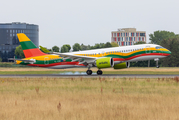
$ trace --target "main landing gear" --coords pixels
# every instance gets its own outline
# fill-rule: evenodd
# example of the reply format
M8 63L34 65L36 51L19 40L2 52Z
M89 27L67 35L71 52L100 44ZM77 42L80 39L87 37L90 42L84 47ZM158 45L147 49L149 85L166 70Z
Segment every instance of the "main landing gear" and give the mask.
M92 74L92 70L88 70L86 71L87 75L91 75ZM102 75L103 74L102 70L98 70L97 73L97 75Z
M92 65L88 65L88 70L86 71L87 75L92 75L93 71L92 73L92 70L89 69L93 66ZM103 74L102 70L99 69L97 72L97 75L102 75Z
M90 63L88 66L88 70L86 71L87 75L91 75L92 74L92 70L90 70L90 66L91 68L92 66Z
M88 70L86 71L87 75L91 75L92 74L92 70Z
M156 61L156 68L157 68L161 67L158 65L159 58L157 58L153 60Z
M97 73L97 75L102 75L103 74L102 70L98 70Z

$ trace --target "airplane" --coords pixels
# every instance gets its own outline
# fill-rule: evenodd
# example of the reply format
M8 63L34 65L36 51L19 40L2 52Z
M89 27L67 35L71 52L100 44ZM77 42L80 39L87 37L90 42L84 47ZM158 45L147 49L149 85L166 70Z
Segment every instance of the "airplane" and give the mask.
M75 52L61 53L53 52L52 54L48 54L44 53L36 46L34 44L24 33L18 33L17 36L22 47L25 58L23 59L15 59L17 64L27 65L30 66L43 67L55 69L61 69L79 67L87 67L88 69L86 72L88 76L92 74L92 70L90 70L91 67L96 67L98 68L97 75L102 75L103 73L101 69L114 67L112 68L116 69L120 69L129 68L130 66L130 62L149 60L153 60L153 59L157 61L161 58L168 57L171 53L171 52L165 48L159 45L153 44L144 44L128 46L116 47L99 49L80 51ZM158 64L157 64L156 68L159 68Z

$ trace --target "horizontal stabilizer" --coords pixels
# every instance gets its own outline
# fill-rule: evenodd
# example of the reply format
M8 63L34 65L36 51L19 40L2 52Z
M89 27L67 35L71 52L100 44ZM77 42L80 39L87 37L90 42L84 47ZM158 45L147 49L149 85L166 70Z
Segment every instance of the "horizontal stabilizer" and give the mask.
M23 59L20 59L10 58L7 60L11 60L16 61L16 60L25 62L26 63L35 63L37 61L34 59L27 60Z

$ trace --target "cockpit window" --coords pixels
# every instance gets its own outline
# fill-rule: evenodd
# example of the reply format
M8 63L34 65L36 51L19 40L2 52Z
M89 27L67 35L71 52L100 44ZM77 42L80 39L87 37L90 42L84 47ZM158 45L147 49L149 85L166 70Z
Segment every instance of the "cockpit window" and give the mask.
M156 46L158 47L154 47L157 49L164 48L161 46Z

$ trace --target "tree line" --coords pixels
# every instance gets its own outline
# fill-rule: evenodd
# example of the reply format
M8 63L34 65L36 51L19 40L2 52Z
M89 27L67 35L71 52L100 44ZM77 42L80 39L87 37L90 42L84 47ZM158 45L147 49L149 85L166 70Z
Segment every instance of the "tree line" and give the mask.
M62 48L60 48L57 46L52 47L52 49L47 49L50 51L57 52L66 53L64 52L77 51L90 50L94 49L107 48L112 47L116 47L120 46L116 43L112 42L113 43L107 42L106 43L102 43L96 44L93 46L81 44L81 46L79 43L75 43L72 47L68 44L66 44L60 47Z

